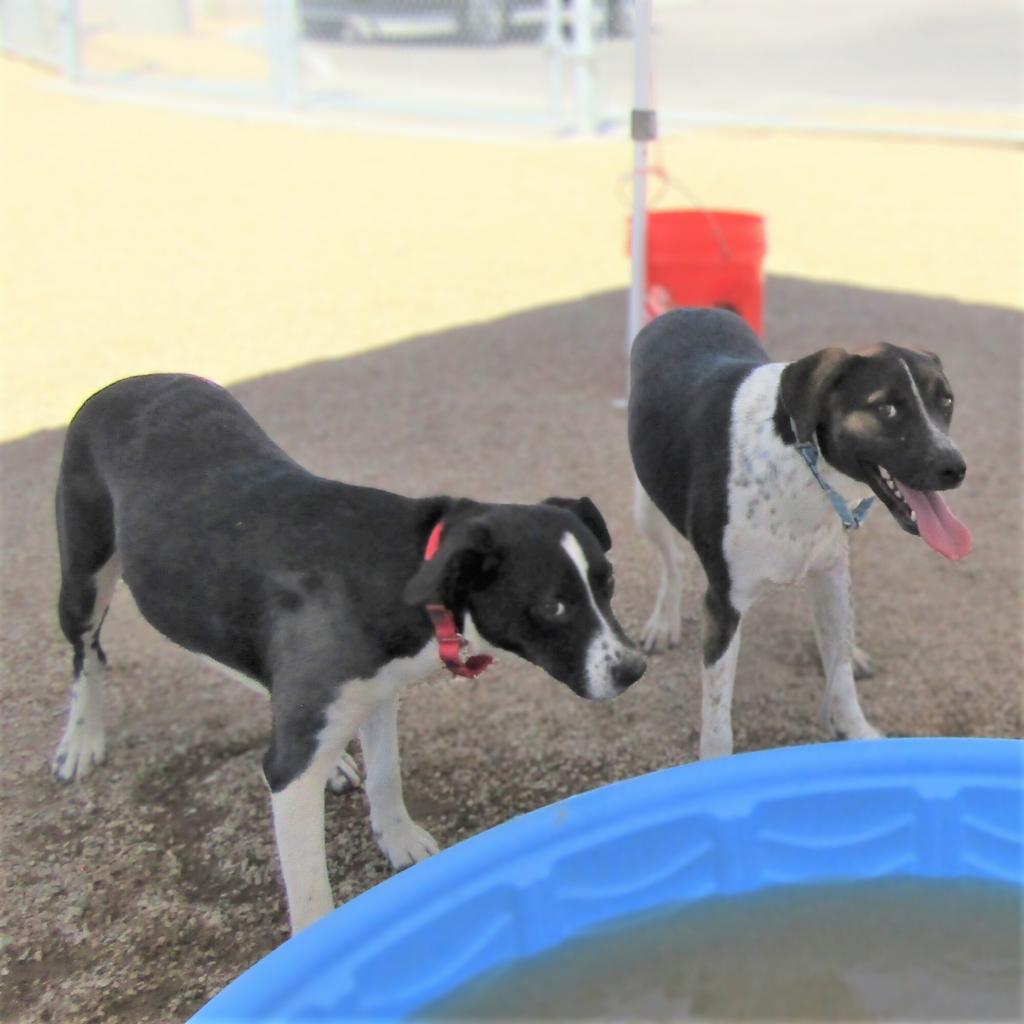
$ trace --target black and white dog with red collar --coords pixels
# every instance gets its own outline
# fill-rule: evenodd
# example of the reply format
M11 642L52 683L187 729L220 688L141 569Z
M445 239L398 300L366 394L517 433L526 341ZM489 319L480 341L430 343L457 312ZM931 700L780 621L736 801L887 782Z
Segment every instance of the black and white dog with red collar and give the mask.
M948 435L954 396L937 355L884 344L856 354L833 346L788 364L770 362L754 333L738 315L718 309L679 309L655 319L639 333L632 348L629 439L637 480L636 521L661 556L661 580L654 611L641 638L648 652L680 640L682 581L678 536L689 539L707 575L703 622L701 758L728 755L733 749L731 705L743 615L767 585L810 580L816 638L827 680L821 719L836 735L869 739L881 735L864 717L855 688L854 663L865 660L854 644L847 541L876 497L901 527L950 559L960 559L970 551L971 537L937 492L959 486L966 474L965 460Z
M381 849L397 869L437 852L434 839L411 820L402 797L396 714L401 687L447 664L456 674L478 675L494 651L509 651L541 667L585 699L611 699L641 677L646 665L616 621L610 605L613 583L607 526L590 499L553 499L537 505L487 504L446 497L415 499L317 477L292 461L222 387L189 375L152 375L122 380L93 395L81 408L68 428L57 490L57 516L61 570L60 624L73 649L74 679L67 726L53 759L53 771L64 782L78 778L104 759L101 628L116 580L125 579L143 616L166 637L270 694L273 734L263 762L293 932L333 909L324 838L324 786L357 776L345 748L358 735L363 750L372 828ZM463 662L461 633L481 652Z

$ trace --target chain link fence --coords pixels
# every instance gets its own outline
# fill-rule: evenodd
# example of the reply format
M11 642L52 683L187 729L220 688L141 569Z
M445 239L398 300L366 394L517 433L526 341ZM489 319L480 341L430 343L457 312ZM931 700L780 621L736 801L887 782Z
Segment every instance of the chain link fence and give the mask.
M626 125L634 93L633 0L0 0L0 49L61 69L72 80L136 90L161 89L260 102L295 109L343 109L487 124L526 124L582 133ZM954 138L1017 144L1024 138L1020 68L1024 57L1024 8L1015 0L835 0L655 0L653 34L654 105L665 128L715 125Z
M628 30L628 0L0 0L0 49L59 68L76 81L137 90L165 90L307 108L341 108L457 120L511 121L593 131L601 117L595 80L597 49L606 39Z
M65 48L68 41L67 5L59 0L0 0L0 49L50 66L59 67L65 64L66 53Z

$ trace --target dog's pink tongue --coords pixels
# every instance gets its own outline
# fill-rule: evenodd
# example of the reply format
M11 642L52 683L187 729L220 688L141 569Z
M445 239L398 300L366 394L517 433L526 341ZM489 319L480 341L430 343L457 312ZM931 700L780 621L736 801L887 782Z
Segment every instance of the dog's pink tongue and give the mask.
M938 492L917 491L900 482L899 487L907 503L915 513L920 536L929 546L951 560L961 560L971 551L972 539L969 529L954 515Z

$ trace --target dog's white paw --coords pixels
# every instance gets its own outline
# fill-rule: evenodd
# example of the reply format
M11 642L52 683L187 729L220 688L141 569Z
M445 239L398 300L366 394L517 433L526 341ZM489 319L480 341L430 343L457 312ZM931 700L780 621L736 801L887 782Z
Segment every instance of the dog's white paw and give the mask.
M439 852L439 845L428 832L414 822L410 820L400 826L395 826L385 831L375 834L378 845L396 871L425 859Z
M869 723L867 723L858 731L850 734L849 738L859 740L874 740L886 738L886 734Z
M338 794L362 787L362 780L355 760L348 753L344 753L335 765L328 779L327 785L332 793Z
M702 731L699 744L699 757L701 761L706 761L731 756L734 748L732 731L717 732L713 730L707 733Z
M842 740L873 740L886 738L886 734L865 720L844 728L833 720L832 731L835 738Z
M65 732L50 763L53 773L58 780L69 783L86 775L105 760L105 737L102 728L89 728L85 722L71 722Z
M656 608L641 632L640 637L640 644L645 653L652 654L658 651L678 646L681 639L681 622L679 618L674 619L663 612L660 608Z

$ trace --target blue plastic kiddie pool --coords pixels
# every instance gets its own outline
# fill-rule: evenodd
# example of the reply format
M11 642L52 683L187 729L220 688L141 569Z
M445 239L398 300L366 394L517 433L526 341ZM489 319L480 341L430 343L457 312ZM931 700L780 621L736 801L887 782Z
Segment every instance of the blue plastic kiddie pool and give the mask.
M401 1021L486 970L546 951L597 925L640 912L771 887L899 876L976 878L1024 886L1024 743L1012 739L907 739L806 746L747 754L669 769L603 787L529 813L468 840L374 887L278 948L238 978L191 1019L197 1024L236 1022Z

